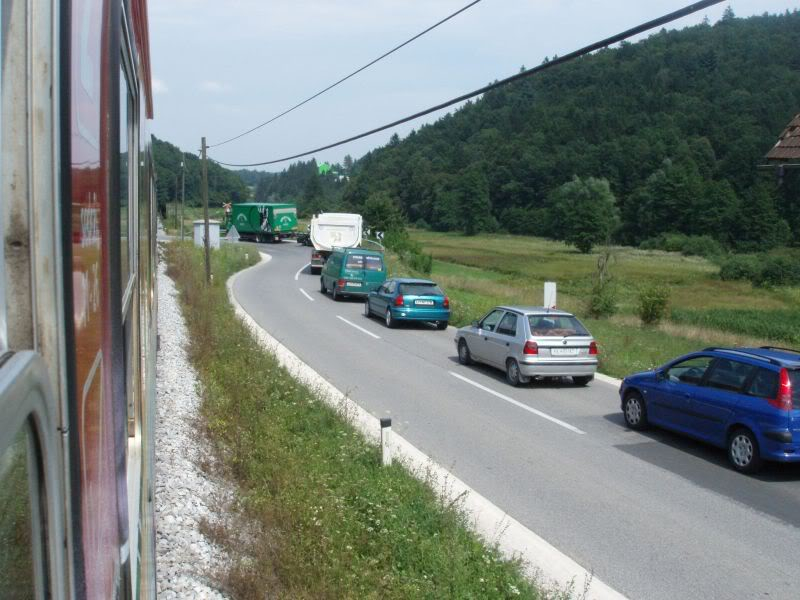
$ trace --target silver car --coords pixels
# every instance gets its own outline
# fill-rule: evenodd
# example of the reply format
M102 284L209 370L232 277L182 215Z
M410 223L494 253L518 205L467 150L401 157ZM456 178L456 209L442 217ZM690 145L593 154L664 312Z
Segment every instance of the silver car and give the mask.
M529 381L531 377L552 377L571 376L576 385L586 385L593 379L598 360L597 344L589 332L575 316L567 312L537 307L500 306L493 309L479 321L458 329L455 339L459 362L466 365L474 361L484 363L505 371L508 382L515 386Z

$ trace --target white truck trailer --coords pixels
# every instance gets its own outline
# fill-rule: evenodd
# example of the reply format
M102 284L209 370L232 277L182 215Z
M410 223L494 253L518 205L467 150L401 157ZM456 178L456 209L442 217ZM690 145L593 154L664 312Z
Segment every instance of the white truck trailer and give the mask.
M312 218L310 225L310 240L313 246L311 257L311 273L320 273L327 259L334 247L347 248L359 247L362 239L362 216L354 213L321 213Z

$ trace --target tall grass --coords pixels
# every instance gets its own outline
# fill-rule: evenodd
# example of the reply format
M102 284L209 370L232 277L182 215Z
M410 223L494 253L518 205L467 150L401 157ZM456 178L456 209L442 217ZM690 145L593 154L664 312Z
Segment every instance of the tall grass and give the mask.
M673 309L671 313L671 320L677 323L693 325L748 335L766 339L785 342L791 344L800 345L800 310L710 309L703 310L681 309Z
M203 384L202 412L205 426L223 461L238 484L244 513L254 525L244 535L217 532L236 560L227 573L227 588L238 598L337 598L541 598L545 594L523 576L519 563L502 560L496 548L486 544L468 529L465 515L455 507L445 505L433 491L398 465L380 468L379 451L352 428L346 417L319 401L314 392L293 379L270 354L263 351L231 310L223 284L229 275L249 264L242 250L227 245L213 255L214 284L204 285L201 252L187 244L171 243L167 249L168 273L177 281L191 338L189 353Z

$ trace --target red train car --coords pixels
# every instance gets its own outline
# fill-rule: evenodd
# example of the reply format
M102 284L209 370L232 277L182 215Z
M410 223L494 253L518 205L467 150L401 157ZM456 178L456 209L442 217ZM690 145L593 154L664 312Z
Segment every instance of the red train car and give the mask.
M3 0L0 4L2 75L0 83L0 229L4 238L0 248L0 598L146 598L155 596L154 473L154 415L156 332L156 216L153 162L145 123L153 116L146 0Z

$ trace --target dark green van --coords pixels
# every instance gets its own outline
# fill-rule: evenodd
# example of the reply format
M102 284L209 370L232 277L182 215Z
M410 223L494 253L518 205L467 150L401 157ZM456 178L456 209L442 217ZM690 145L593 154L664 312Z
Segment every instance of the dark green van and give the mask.
M322 271L320 281L322 294L331 291L334 301L343 296L357 296L366 297L369 293L382 285L386 278L386 267L384 262L383 253L359 248L335 248L327 260Z

